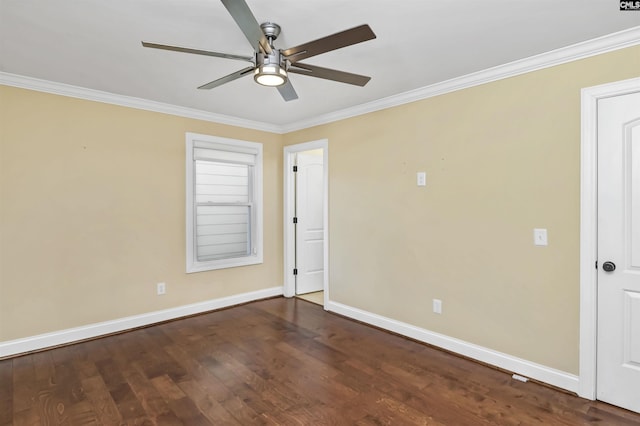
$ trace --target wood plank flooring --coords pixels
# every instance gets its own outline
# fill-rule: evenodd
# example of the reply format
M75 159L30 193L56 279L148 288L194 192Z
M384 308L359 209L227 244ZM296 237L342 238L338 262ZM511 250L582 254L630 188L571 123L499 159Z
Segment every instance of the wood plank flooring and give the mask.
M524 383L513 380L508 374L427 346L323 311L322 307L299 299L276 298L265 300L87 342L16 358L0 361L0 425L360 425L640 425L640 415L599 402L589 401L530 382Z
M320 305L324 305L324 291L317 291L319 292L314 292L300 295L296 295L296 297L307 301L313 303Z

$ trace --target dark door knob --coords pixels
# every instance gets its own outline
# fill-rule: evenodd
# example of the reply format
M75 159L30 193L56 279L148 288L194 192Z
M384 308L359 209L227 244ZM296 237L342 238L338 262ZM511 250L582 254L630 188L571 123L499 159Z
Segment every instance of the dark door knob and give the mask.
M616 265L612 262L610 261L606 261L608 262L604 262L603 267L604 271L608 272L612 272L616 269Z

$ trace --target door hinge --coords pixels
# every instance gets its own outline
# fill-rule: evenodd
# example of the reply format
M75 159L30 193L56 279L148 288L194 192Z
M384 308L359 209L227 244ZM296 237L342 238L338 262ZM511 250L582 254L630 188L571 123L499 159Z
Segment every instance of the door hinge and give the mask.
M297 217L293 217L293 223L296 224L298 223L298 219Z
M293 275L297 275L298 273L298 272L297 268L294 268L293 271Z
M296 165L297 166L293 166L293 172L297 172L298 170L298 166Z
M595 269L598 269L598 262L596 259L595 264Z

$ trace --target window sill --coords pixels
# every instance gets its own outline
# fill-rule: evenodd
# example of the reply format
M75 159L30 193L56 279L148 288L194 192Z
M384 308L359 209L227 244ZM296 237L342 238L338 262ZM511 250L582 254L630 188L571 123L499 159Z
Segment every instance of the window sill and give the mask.
M223 259L214 261L202 262L196 262L187 264L186 273L194 273L222 269L245 266L254 265L263 263L262 256L255 255L241 258L229 259Z

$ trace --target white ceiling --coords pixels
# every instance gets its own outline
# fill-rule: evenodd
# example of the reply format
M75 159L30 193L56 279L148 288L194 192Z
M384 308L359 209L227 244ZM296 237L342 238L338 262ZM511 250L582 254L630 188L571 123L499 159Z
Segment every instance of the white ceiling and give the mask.
M309 64L372 76L365 88L293 74L291 80L299 96L299 100L284 102L276 89L259 86L248 76L211 90L197 90L198 86L247 66L246 62L144 48L139 43L144 41L251 56L251 46L219 0L0 0L0 71L8 73L170 104L248 120L282 126L385 98L486 69L635 27L640 26L640 12L621 12L615 0L401 0L246 0L258 21L277 22L283 29L275 44L277 48L287 48L365 23L378 35L376 39L308 59Z

